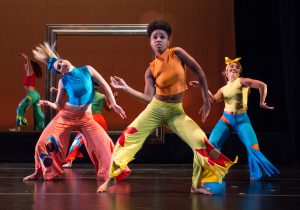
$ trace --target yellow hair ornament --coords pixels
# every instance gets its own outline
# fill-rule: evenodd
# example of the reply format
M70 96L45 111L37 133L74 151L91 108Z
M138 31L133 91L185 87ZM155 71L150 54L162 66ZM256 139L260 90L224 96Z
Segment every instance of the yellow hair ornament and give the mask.
M240 59L241 61L241 57L240 57L233 59L233 60L227 57L225 57L225 64L228 65L233 63L237 63Z

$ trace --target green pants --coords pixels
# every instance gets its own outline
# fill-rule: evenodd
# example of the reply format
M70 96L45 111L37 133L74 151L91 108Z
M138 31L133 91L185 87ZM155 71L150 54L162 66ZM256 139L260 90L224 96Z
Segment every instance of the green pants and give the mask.
M27 119L25 118L25 114L27 110L31 105L33 109L34 123L34 130L43 130L45 126L44 119L45 118L40 106L37 105L40 99L40 97L39 93L35 90L28 90L26 96L19 104L16 111L16 124L17 126L21 126L28 125Z
M115 177L126 168L127 164L134 159L135 154L140 150L148 135L149 135L157 128L162 125L166 125L184 141L190 146L194 154L193 167L192 186L196 188L200 187L203 182L209 182L213 181L222 182L223 177L227 173L229 168L233 163L226 157L217 150L209 143L205 134L199 126L190 118L186 115L182 107L182 103L165 103L154 98L146 108L127 128L119 138L114 150L112 157L112 161L110 173L110 177Z

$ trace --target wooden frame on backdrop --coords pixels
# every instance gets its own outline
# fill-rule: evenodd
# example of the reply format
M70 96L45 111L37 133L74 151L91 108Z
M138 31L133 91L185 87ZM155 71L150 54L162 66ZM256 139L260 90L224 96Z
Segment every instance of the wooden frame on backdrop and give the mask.
M145 24L91 24L47 24L47 40L50 45L56 43L57 38L61 35L66 36L70 35L83 36L147 36L147 25ZM53 101L55 100L54 95L49 92L50 88L56 85L56 78L55 74L51 71L46 71L45 80L45 96L47 100ZM164 130L162 126L155 130L149 137L147 141L150 143L164 143ZM45 111L46 123L49 123L54 116L56 112L48 107L46 107ZM111 135L119 135L123 132L120 130L115 131L107 131Z

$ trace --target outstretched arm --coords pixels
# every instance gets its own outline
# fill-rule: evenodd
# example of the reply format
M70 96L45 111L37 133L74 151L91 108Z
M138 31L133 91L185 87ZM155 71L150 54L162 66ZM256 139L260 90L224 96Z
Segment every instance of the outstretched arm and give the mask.
M179 59L183 62L183 64L187 65L193 72L197 74L199 83L199 87L201 90L203 100L203 104L204 103L199 112L202 116L202 122L204 122L208 115L210 111L211 106L209 101L209 97L208 88L204 72L200 65L196 62L194 58L190 56L187 52L185 52L182 48L176 47L175 49L174 47L174 52Z
M214 95L209 91L210 96L211 94L211 103L217 103L223 101L223 95L221 91L221 89L219 89Z
M61 80L59 80L58 85L58 89L57 89L53 87L50 89L55 89L55 91L57 91L56 101L54 103L47 100L40 100L38 104L39 105L44 106L48 106L53 109L58 110L59 110L62 104L65 91L64 88L63 84Z
M106 96L104 94L104 107L106 111L110 112L112 108L112 107ZM113 94L115 98L115 100L118 96L118 92L114 92Z
M105 110L110 112L112 108L112 107L108 100L106 96L104 94L104 103L103 103Z
M111 80L111 84L114 88L123 90L127 93L141 101L147 103L149 103L154 95L155 94L154 81L153 77L151 73L150 69L149 67L146 71L145 76L145 84L144 93L139 92L127 85L125 81L121 78L116 76L110 78Z
M222 101L223 100L223 96L220 88L214 95L208 90L209 96L209 101L212 103L217 103ZM199 85L199 82L197 81L191 81L190 80L189 85L193 87L197 88L201 87Z
M267 106L266 102L265 102L267 94L267 85L261 81L248 78L240 78L240 83L244 86L252 88L259 89L260 97L260 105L262 108L267 109L273 110L274 108L275 107L271 107Z
M126 118L126 115L124 110L118 105L117 104L115 100L114 96L110 87L103 77L92 67L91 66L87 66L90 73L92 77L94 82L95 82L104 90L105 94L108 98L112 107L117 114L123 119Z
M18 55L24 58L24 68L26 72L26 76L31 76L33 73L33 69L32 71L30 60L27 55L23 53L19 53Z

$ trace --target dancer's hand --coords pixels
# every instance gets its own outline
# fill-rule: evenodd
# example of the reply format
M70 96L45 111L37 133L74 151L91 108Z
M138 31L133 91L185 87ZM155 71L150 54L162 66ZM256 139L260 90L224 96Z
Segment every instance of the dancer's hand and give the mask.
M116 104L115 104L113 105L112 106L113 110L123 119L127 118L126 117L125 111L121 108L122 107Z
M209 102L211 103L215 103L216 101L213 94L208 90Z
M39 100L38 105L41 106L50 106L50 104L51 102L47 100Z
M206 100L201 108L200 107L199 114L201 115L201 119L203 123L204 123L206 119L209 114L211 108L211 104L210 104L209 100Z
M26 54L22 53L18 53L18 56L22 57L26 59L28 59L28 56Z
M39 100L39 101L38 105L41 106L47 106L53 109L58 110L60 109L60 106L55 103L51 102L47 100Z
M50 90L51 93L55 93L59 90L57 88L53 87L51 87Z
M266 102L264 102L260 104L261 107L265 109L274 110L274 107L271 107L267 106Z
M111 75L110 79L110 83L112 86L113 87L117 89L123 89L123 90L127 88L128 86L124 80L123 79L116 76L114 76L112 77Z
M116 99L119 95L119 94L117 91L113 93L113 94Z

